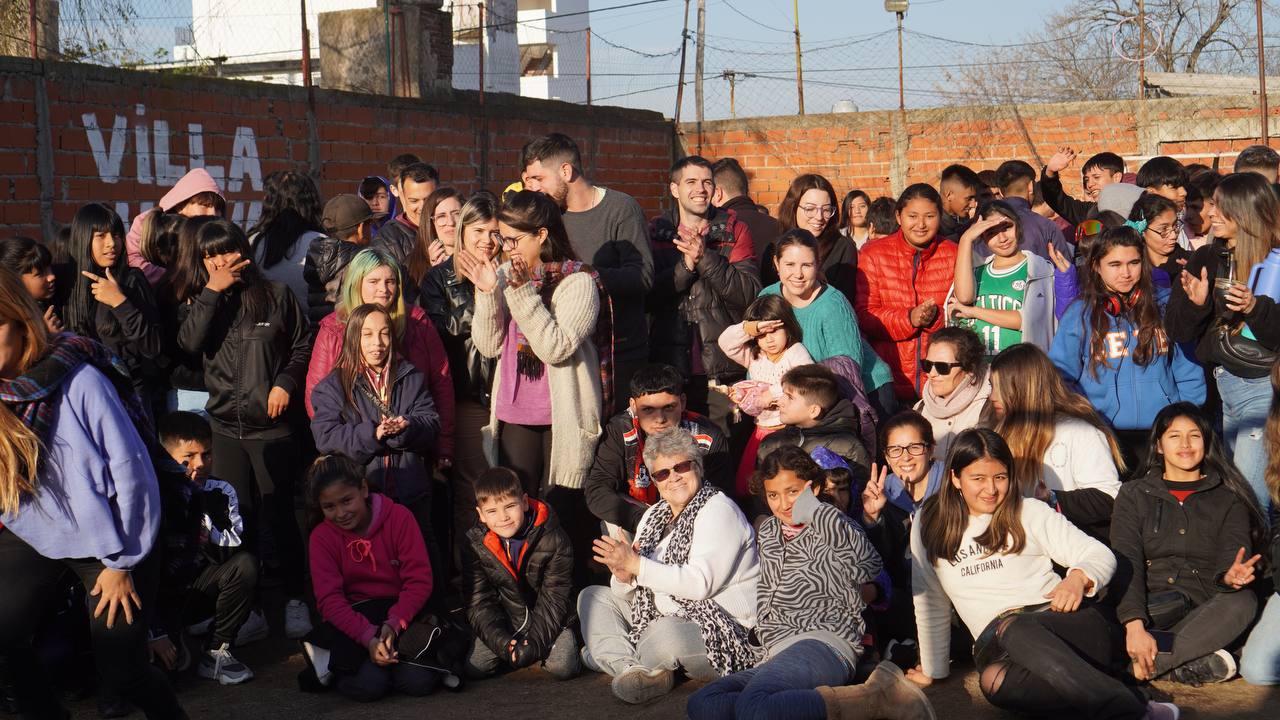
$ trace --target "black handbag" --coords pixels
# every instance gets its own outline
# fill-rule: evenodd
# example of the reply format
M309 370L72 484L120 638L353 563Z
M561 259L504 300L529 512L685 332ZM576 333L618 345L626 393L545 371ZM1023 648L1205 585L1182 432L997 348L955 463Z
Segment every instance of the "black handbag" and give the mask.
M1232 332L1225 324L1219 323L1210 330L1208 339L1214 360L1235 376L1246 379L1254 379L1267 377L1280 355L1256 341Z

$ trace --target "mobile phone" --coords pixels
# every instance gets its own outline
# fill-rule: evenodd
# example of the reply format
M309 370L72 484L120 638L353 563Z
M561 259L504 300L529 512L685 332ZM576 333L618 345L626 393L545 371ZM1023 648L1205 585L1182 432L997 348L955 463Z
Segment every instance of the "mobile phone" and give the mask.
M1156 642L1158 654L1169 654L1173 652L1175 634L1167 631L1149 630L1149 632Z

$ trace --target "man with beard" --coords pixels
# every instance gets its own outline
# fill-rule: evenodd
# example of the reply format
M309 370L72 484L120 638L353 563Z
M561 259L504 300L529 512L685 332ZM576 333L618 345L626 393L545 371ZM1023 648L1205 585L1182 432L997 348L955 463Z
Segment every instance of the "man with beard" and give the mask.
M631 375L648 360L648 332L644 301L653 282L653 263L643 211L635 199L625 193L592 184L585 176L578 147L572 139L560 133L551 133L527 144L522 154L524 188L545 194L555 200L563 212L563 222L573 249L579 260L589 264L598 272L613 302L614 354L614 398L628 397Z
M706 414L729 435L732 404L723 393L712 390L713 386L729 386L745 377L744 367L729 359L718 346L718 338L726 328L740 321L746 309L761 289L751 234L746 224L738 220L734 210L717 209L710 204L715 188L712 165L701 156L690 156L676 162L670 171L670 191L677 204L671 212L654 218L649 229L655 264L654 284L648 305L652 316L650 343L652 359L674 366L690 379L687 388L693 410Z

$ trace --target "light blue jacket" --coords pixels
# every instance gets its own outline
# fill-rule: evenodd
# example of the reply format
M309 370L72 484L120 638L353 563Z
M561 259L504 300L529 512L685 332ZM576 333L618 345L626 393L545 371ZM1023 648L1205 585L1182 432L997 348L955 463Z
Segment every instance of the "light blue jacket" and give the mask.
M112 569L131 569L145 559L152 549L162 519L158 483L148 451L107 377L87 363L67 374L58 393L55 421L51 429L35 496L23 499L16 514L0 516L4 526L42 555L50 559L96 558Z
M1024 255L1027 259L1027 272L1026 285L1020 313L1022 321L1021 330L1022 341L1033 344L1048 352L1054 337L1057 319L1054 313L1054 299L1055 295L1054 268L1051 262L1032 252L1024 250ZM994 261L995 256L991 255L980 262L976 267L989 264Z
M1049 356L1068 382L1077 386L1097 410L1118 430L1145 430L1150 428L1157 413L1172 402L1187 401L1198 405L1204 403L1206 391L1203 369L1187 357L1177 344L1167 342L1169 350L1144 367L1134 362L1132 356L1136 344L1135 329L1126 316L1108 317L1111 322L1106 362L1098 367L1096 379L1090 367L1089 352L1091 334L1083 300L1076 299L1062 316ZM1156 288L1156 298L1162 314L1170 293L1167 288Z

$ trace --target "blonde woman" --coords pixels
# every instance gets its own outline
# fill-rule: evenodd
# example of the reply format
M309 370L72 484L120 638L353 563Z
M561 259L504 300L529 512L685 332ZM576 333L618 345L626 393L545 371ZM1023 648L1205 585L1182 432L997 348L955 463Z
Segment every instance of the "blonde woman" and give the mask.
M0 455L0 573L6 588L0 595L0 652L6 657L19 712L25 717L60 717L66 714L32 650L31 633L56 598L56 580L70 569L95 603L89 622L99 675L108 686L144 711L148 718L186 718L161 671L146 663L147 624L142 612L153 598L161 559L151 553L161 522L159 487L144 437L153 431L123 366L99 342L69 334L49 335L40 312L16 275L0 269Z

